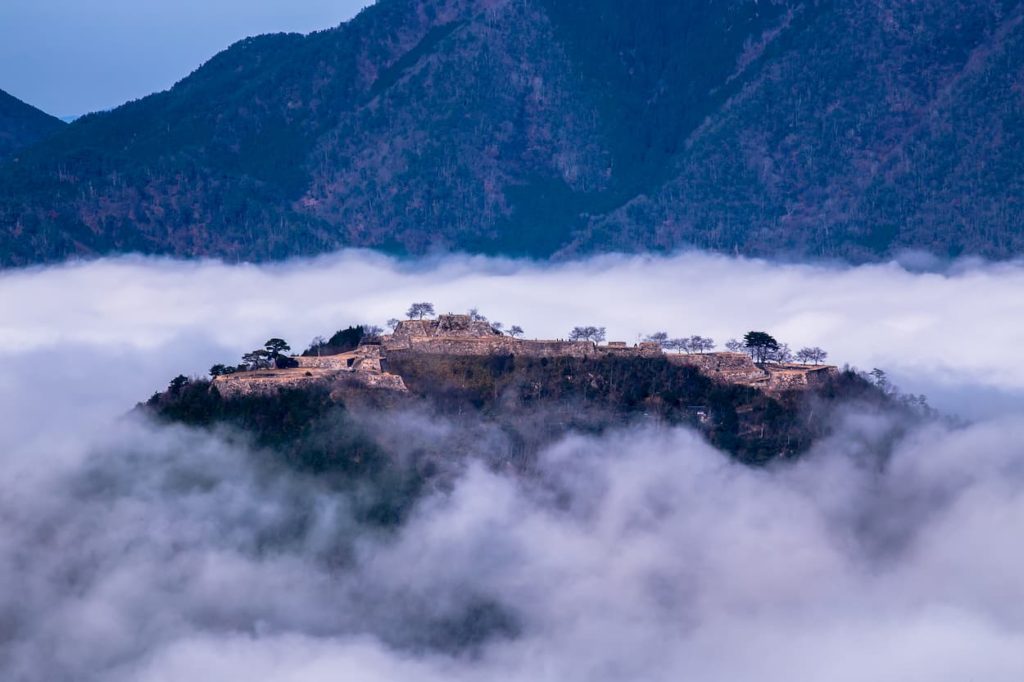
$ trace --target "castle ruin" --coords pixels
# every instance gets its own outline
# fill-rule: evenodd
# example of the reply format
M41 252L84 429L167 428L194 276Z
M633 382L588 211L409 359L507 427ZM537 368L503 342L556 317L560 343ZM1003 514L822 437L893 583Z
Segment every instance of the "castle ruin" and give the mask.
M645 342L633 345L618 341L600 345L591 341L531 340L516 339L501 333L486 321L466 315L446 314L433 319L407 320L399 322L392 333L364 343L352 352L322 357L295 357L297 368L260 370L215 377L214 384L225 397L258 393L316 382L408 392L402 377L388 371L388 355L396 353L455 356L517 356L534 358L662 357L672 364L693 366L716 381L754 387L769 393L810 388L836 373L833 366L786 365L766 367L756 365L747 353L713 352L698 354L665 353L657 343Z

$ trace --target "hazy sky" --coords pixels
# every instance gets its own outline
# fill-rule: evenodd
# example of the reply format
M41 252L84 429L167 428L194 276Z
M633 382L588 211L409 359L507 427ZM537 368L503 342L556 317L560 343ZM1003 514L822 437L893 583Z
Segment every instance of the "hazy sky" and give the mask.
M0 5L0 88L56 116L76 115L106 109L168 87L234 41L255 34L288 31L307 32L334 26L350 18L370 0L90 0L1 0Z

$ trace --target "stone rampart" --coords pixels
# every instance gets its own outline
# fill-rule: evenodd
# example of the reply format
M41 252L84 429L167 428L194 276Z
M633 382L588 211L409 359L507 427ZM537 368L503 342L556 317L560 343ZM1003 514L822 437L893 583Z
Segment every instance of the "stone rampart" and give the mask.
M519 340L504 336L483 338L439 337L415 337L389 340L385 342L386 351L410 351L433 354L481 356L494 355L515 355L531 357L584 357L596 355L597 349L592 342L562 341L537 341Z
M720 352L722 353L690 354L667 354L666 356L671 363L696 367L703 373L714 378L731 383L754 384L766 381L769 373L755 365L750 356L744 353Z
M316 357L294 357L300 369L314 369L345 370L350 368L354 363L357 356L353 352L339 355Z

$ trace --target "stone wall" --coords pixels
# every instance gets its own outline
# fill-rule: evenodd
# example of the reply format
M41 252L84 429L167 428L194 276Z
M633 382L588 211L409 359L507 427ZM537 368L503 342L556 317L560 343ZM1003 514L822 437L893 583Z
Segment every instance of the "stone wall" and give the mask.
M684 365L697 367L704 374L723 381L750 385L766 381L769 374L755 365L749 355L742 353L720 352L722 353L690 354L666 354L667 359L674 364Z
M420 337L492 338L497 337L503 337L501 333L494 330L489 323L482 320L475 320L467 315L446 314L432 320L408 320L399 322L391 336L400 339Z
M349 361L355 361L356 354L352 353L348 353L340 355L315 357L296 357L294 358L298 363L299 368L306 369L317 369L342 370L350 369Z
M804 367L792 368L792 367L771 371L766 391L779 392L789 390L802 390L821 385L831 377L836 375L838 371L834 366L823 366L811 368Z
M328 384L333 374L325 371L315 375L307 376L306 372L298 370L265 371L243 372L214 378L213 385L223 398L233 398L245 396L271 393L282 389L306 387L316 383Z
M770 392L805 389L822 383L836 372L835 367L791 365L761 369L746 353L665 354L656 343L643 343L631 346L621 343L599 346L589 341L545 341L519 340L497 333L486 323L461 315L446 315L434 320L414 320L401 322L393 335L383 337L380 344L363 345L354 351L334 356L314 357L296 357L299 369L243 373L218 378L214 383L225 397L265 392L323 381L338 386L380 388L403 392L407 390L401 377L387 372L389 353L416 353L455 356L492 356L507 355L545 358L568 357L576 358L609 356L626 357L665 357L671 364L693 366L710 378L726 383L746 385Z
M532 357L583 357L596 355L597 350L592 342L557 341L535 341L519 340L504 336L484 338L434 337L414 337L402 339L390 339L385 341L385 351L410 351L435 354L480 356L491 355L516 355Z

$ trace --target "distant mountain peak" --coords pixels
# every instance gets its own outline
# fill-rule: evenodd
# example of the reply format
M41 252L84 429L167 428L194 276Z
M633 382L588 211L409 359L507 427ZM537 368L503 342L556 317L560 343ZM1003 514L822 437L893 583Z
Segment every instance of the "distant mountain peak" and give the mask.
M31 106L0 89L0 163L18 151L52 135L65 125L62 121Z

